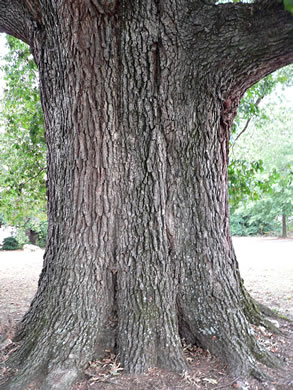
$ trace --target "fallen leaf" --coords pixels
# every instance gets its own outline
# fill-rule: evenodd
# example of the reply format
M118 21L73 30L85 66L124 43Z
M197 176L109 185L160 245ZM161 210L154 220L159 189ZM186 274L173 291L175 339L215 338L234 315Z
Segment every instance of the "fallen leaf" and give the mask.
M218 383L217 380L210 378L203 378L202 380L207 382L211 384L217 384Z

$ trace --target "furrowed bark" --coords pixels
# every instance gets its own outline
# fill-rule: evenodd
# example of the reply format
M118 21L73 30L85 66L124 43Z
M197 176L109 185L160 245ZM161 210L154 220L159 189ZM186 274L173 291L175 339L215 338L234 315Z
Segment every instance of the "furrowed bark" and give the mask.
M144 372L150 367L159 366L179 371L187 367L183 358L178 330L176 308L176 299L179 272L176 253L173 249L173 240L169 218L169 210L172 200L168 198L170 194L168 178L172 168L168 159L168 133L175 131L173 120L178 121L172 114L172 97L166 94L176 93L176 86L172 85L174 78L180 80L177 53L172 40L178 40L169 25L178 17L171 5L163 6L156 2L146 3L146 7L141 7L137 1L124 9L125 26L121 36L121 65L123 74L121 82L122 107L120 120L123 124L121 146L121 192L123 196L123 203L119 205L120 215L120 237L117 255L119 259L118 284L118 345L119 355L125 368L131 372Z
M249 322L270 325L263 317L248 294L243 288L229 233L227 176L228 144L230 130L241 95L248 87L281 64L285 65L292 61L292 17L279 8L263 9L263 16L255 6L240 6L225 5L212 9L215 14L221 9L221 14L212 21L206 9L195 9L190 15L185 17L186 25L191 27L189 45L190 57L197 61L195 74L203 74L205 68L206 79L198 83L194 94L193 123L187 127L186 137L196 134L196 142L186 141L186 146L182 145L182 151L189 146L192 151L181 162L179 157L175 160L181 163L186 178L180 184L180 189L185 187L184 208L177 225L184 224L186 229L183 245L176 245L185 249L182 254L184 274L178 301L181 335L191 342L196 342L208 349L226 361L231 372L241 376L248 372L256 373L256 359L271 365L278 365L277 361L256 343ZM211 40L221 40L222 45L217 45L212 55L214 59L203 63L201 73L199 69L201 64L197 56L199 45L197 40L199 34ZM285 26L284 43L269 34L264 39L264 27L269 19L271 24L276 12L280 12ZM204 30L202 22L207 14L211 24ZM192 168L191 174L187 176L184 164ZM267 45L263 48L260 44L259 38ZM286 54L283 45L291 47ZM209 38L211 33L216 31L214 38ZM210 97L210 107L205 107ZM236 31L231 29L232 24L236 26ZM277 26L270 24L273 30ZM201 55L205 60L207 56ZM217 69L212 67L217 64Z
M114 337L111 331L111 319L114 295L113 281L115 242L116 189L117 169L115 158L115 140L117 129L117 84L117 41L116 37L117 21L115 17L93 12L66 1L57 15L67 22L56 26L53 19L44 20L48 33L42 36L42 41L34 48L40 72L41 96L45 119L48 151L48 242L38 289L29 311L24 318L15 339L22 345L9 362L20 369L16 380L11 382L10 389L23 389L32 380L41 380L41 389L67 389L94 356L103 356L105 349L113 347ZM49 12L54 16L55 11L52 7Z

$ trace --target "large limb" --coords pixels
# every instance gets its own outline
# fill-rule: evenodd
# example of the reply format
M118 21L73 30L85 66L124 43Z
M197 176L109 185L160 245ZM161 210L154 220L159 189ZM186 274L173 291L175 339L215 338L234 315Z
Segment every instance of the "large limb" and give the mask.
M222 50L222 59L227 70L233 72L233 80L230 85L230 91L237 90L243 93L252 85L268 74L276 70L293 62L293 16L289 12L285 10L282 2L255 1L253 4L225 4L216 6L218 15L223 25L220 32L226 42ZM234 25L234 29L230 28Z
M208 42L213 45L213 51L210 53L210 47L205 46L201 47L201 51L209 50L210 62L216 65L215 70L218 74L218 80L229 82L225 91L230 94L234 90L244 92L252 85L270 73L293 62L293 17L290 12L286 11L282 2L259 0L251 4L237 3L228 3L215 5L213 0L201 0L191 4L182 11L182 32L184 36L185 46L189 53L189 58L195 62L197 69L200 64L201 58L205 59L205 56L198 56L198 40L203 38L203 42Z
M32 44L33 37L33 33L36 27L37 19L37 14L35 10L37 9L37 5L35 1L31 0L0 0L0 32L3 33L3 32L13 36L21 40L30 45Z

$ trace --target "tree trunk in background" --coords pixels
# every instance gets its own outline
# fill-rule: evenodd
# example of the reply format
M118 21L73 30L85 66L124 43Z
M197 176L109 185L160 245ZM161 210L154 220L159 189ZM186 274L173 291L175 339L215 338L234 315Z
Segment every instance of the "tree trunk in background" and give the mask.
M38 237L38 233L31 229L29 229L26 233L28 237L30 243L34 245L36 245L36 241Z
M287 238L287 218L286 214L282 214L282 236L283 238Z
M240 99L246 89L270 72L293 61L292 17L278 4L273 9L244 4L216 6L203 1L172 0L124 1L64 1L19 1L19 11L28 14L25 25L19 25L12 19L2 30L22 38L31 45L40 72L41 96L45 119L48 150L48 243L37 293L20 326L16 339L21 345L9 361L21 369L9 389L22 389L33 380L40 380L41 389L68 389L91 359L101 356L106 348L116 350L126 371L139 373L157 365L178 371L186 368L181 349L180 336L213 352L226 362L230 371L240 376L256 371L256 359L269 364L275 363L256 341L249 323L260 320L261 316L243 287L229 232L227 177L229 131ZM0 9L5 6L5 17L0 19L0 25L5 26L5 18L16 12L18 2L8 5L7 0L0 0Z

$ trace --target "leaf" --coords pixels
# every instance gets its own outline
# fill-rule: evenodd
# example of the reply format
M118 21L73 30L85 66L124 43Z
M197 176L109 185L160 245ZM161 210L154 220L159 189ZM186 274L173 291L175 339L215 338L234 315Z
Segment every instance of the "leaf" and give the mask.
M208 378L203 378L202 380L211 384L217 384L218 383L216 379Z

